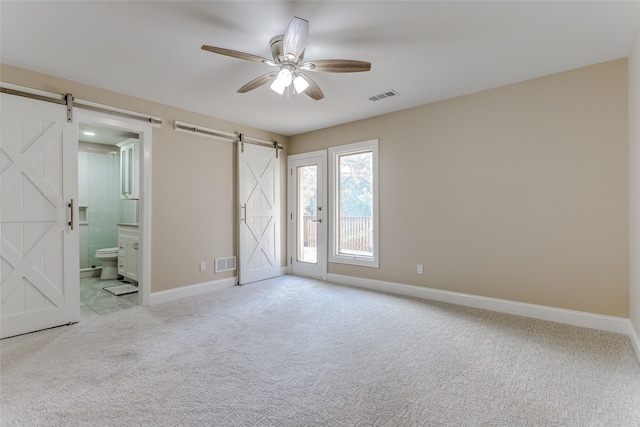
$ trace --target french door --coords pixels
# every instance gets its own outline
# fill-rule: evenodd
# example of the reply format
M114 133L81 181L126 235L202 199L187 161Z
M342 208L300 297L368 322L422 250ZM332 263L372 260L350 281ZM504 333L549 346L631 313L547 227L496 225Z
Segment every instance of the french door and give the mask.
M280 191L279 176L280 172L279 163L275 148L246 143L238 143L238 160L239 224L239 247L238 272L239 284L245 284L281 275L280 244Z
M326 280L327 266L327 250L326 241L327 237L326 192L325 188L326 178L326 151L316 151L316 152L293 155L288 157L289 224L289 262L292 274L322 279Z
M0 182L0 208L2 281L0 287L0 337L7 337L79 321L79 257L77 221L77 207L73 202L77 197L77 124L67 122L66 106L0 93Z

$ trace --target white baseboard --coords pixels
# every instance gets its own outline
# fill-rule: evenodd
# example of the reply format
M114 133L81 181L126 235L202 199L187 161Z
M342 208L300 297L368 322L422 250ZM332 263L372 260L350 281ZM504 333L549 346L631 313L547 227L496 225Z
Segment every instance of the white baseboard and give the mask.
M96 267L98 268L93 268L81 269L80 272L80 279L87 278L96 277L100 277L101 275L102 267Z
M637 356L640 363L640 337L637 330L634 327L630 320L629 322L629 328L630 330L629 337L635 350Z
M327 281L334 283L420 298L477 308L509 314L600 330L628 335L634 340L631 334L635 333L629 319L538 305L448 291L402 284L335 274L327 274ZM640 358L640 344L636 333L634 345L636 353Z
M152 305L170 301L182 298L201 294L234 286L237 284L237 277L223 279L197 284L161 291L151 293L149 304Z
M291 270L289 265L288 265L284 267L281 267L281 275L285 275L290 274L290 272Z

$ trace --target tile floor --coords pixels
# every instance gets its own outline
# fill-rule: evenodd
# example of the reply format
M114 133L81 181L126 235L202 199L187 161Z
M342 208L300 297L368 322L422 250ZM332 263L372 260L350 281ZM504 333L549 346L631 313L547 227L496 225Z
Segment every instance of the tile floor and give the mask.
M103 289L103 288L124 283L117 280L102 280L98 277L92 277L90 278L84 278L80 279L80 300L81 320L85 320L93 317L127 309L138 305L138 293L134 293L121 296L116 296Z

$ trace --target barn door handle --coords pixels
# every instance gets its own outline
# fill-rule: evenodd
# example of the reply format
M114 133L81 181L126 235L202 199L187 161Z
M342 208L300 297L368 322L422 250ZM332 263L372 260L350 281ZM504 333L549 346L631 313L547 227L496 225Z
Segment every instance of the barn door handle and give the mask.
M246 204L247 203L243 204L242 208L243 212L243 217L240 219L246 223Z
M70 208L70 220L68 224L69 225L71 230L75 229L74 228L73 222L74 224L74 203L72 198L67 206Z

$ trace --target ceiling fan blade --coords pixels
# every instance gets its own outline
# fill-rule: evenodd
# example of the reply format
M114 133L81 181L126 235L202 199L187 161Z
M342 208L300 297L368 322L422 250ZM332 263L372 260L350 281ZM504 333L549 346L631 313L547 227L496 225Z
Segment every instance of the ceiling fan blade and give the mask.
M283 55L293 54L298 59L304 51L306 47L309 29L309 23L308 21L298 17L294 17L289 24L283 39Z
M327 59L325 60L318 60L304 63L300 68L311 71L321 72L342 73L371 71L371 63L363 61L336 59Z
M324 94L318 85L310 78L304 74L298 73L303 79L309 83L309 87L304 91L304 93L315 100L319 100L324 98Z
M223 55L232 57L251 61L260 62L270 65L276 65L273 61L259 56L237 51L213 46L203 45L201 49L211 52Z
M272 72L259 77L255 79L244 85L244 86L237 90L238 93L245 93L252 90L257 88L275 79L278 73Z

